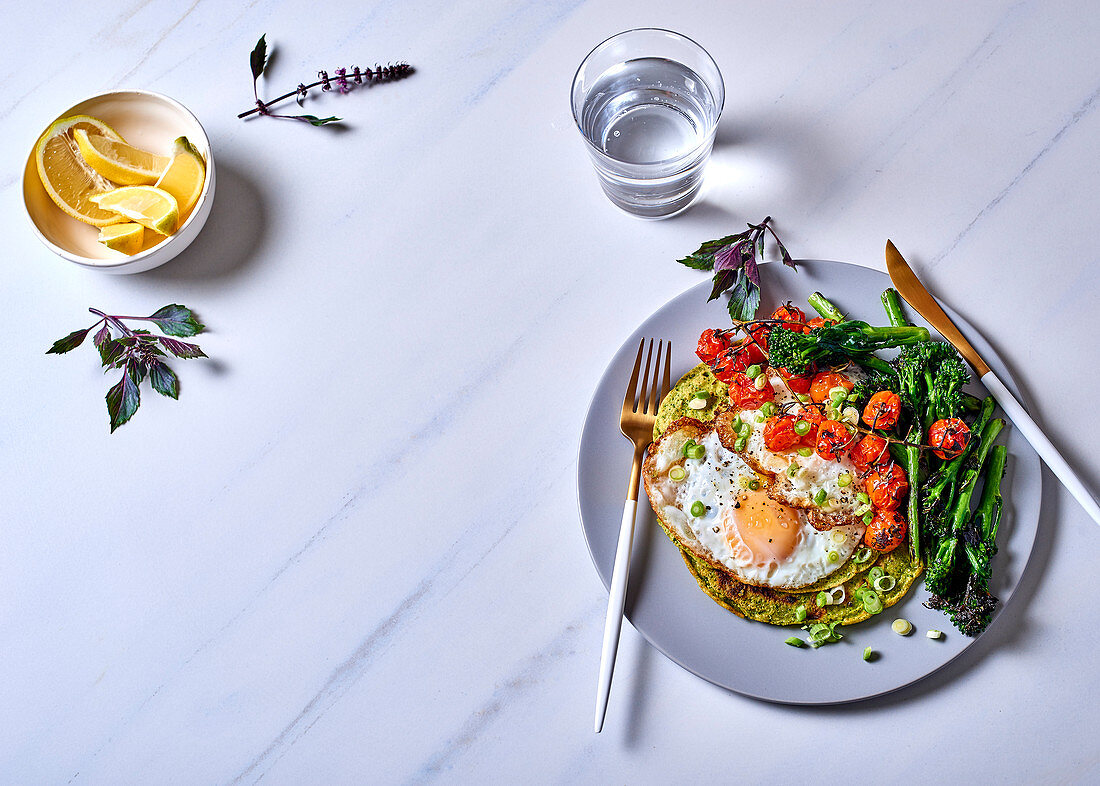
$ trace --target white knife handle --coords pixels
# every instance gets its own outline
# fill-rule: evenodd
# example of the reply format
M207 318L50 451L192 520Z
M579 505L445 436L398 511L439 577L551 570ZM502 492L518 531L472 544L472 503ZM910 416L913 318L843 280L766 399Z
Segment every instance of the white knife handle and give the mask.
M595 725L595 732L599 733L602 729L607 706L621 628L629 573L631 551L637 505L637 500L626 500L619 533L605 622L596 704Z
M981 378L983 383L1013 423L1023 434L1050 469L1096 522L1100 525L1100 506L1089 491L1053 445L1003 383L990 371Z

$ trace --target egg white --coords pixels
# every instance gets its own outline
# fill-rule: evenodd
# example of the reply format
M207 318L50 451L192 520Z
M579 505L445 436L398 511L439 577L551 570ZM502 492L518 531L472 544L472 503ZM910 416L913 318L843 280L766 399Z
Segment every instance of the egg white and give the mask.
M662 513L682 531L687 530L703 551L745 583L782 589L796 589L813 583L841 568L860 543L865 528L860 524L844 525L827 532L819 531L810 525L805 511L789 508L792 518L797 524L796 544L790 554L781 560L753 553L744 547L735 552L727 536L729 509L739 504L739 498L746 493L740 484L740 478L759 479L757 475L738 454L725 448L714 431L710 430L696 440L707 451L702 459L683 459L682 453L683 440L670 440L664 445L656 463L660 475L657 493L662 497ZM666 475L672 466L682 466L686 476L680 481L673 481ZM707 510L700 516L691 516L691 507L701 501ZM829 552L835 552L838 558L830 562Z

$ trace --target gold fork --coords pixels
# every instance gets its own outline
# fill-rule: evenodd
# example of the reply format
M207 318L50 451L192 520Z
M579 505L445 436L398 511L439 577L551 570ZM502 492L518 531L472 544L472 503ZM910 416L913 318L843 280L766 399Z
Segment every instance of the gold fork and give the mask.
M634 456L622 521L620 527L605 622L596 706L595 731L600 733L604 722L620 634L629 572L629 566L637 505L639 480L644 453L653 440L653 431L659 405L670 389L671 341L659 341L654 355L654 340L650 339L643 373L640 366L647 341L644 337L640 343L636 359L628 385L620 417L621 432L634 444ZM663 367L663 383L658 393L658 383L662 369L662 350L665 355ZM651 385L650 380L651 363L653 368ZM638 390L639 377L641 381L640 394Z

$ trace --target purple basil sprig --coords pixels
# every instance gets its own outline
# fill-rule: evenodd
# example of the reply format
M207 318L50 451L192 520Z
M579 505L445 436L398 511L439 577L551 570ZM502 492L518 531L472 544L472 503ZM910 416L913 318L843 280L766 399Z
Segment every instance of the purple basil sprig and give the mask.
M737 321L749 321L755 318L760 299L760 281L758 265L764 258L766 233L770 232L775 241L784 265L795 267L793 260L770 225L770 215L757 225L749 223L747 231L703 243L697 251L677 261L693 269L714 271L712 292L707 302L714 300L726 292L731 293L728 308L731 318Z
M332 78L325 69L318 72L318 80L310 84L299 83L294 91L285 94L269 101L263 101L258 94L258 79L264 72L269 62L266 35L260 38L250 57L250 64L253 80L255 108L238 114L239 119L255 114L276 118L300 120L317 127L340 121L338 117L320 118L311 114L291 115L281 114L271 111L271 105L292 97L296 100L299 106L303 106L309 89L320 86L323 92L332 90L334 82L337 90L342 94L348 93L357 85L394 81L411 75L414 69L408 63L402 62L385 66L378 65L374 68L361 69L357 66L352 67L350 76L347 68L336 68Z
M189 337L202 332L206 328L189 308L175 303L163 307L147 317L109 315L93 307L88 310L102 318L88 328L76 331L53 343L47 354L63 354L80 346L91 331L100 327L93 337L93 343L99 352L104 369L123 369L122 379L107 392L106 399L112 433L131 418L140 405L140 383L147 375L154 391L178 400L180 386L178 377L161 358L167 357L162 348L176 357L186 359L206 356L199 346L168 337ZM146 330L129 328L122 320L150 321L167 335L159 337Z

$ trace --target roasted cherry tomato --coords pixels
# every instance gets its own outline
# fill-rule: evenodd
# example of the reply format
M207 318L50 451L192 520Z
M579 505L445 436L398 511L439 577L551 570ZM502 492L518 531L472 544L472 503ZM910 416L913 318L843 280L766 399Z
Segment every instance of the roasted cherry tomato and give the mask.
M784 366L777 369L781 376L786 380L787 384L791 391L797 394L808 394L811 386L814 374L813 370L805 374L791 374Z
M766 384L762 389L757 389L754 380L750 379L743 373L736 372L733 376L729 391L731 400L739 407L743 409L754 410L759 409L762 404L774 400L774 392L770 384Z
M731 346L727 332L713 329L706 329L700 336L696 351L697 356L705 363L713 365L717 355Z
M732 346L719 353L711 365L716 377L723 382L731 384L735 373L744 371L752 365L764 365L766 361L766 356L756 345L746 341Z
M890 551L902 544L905 540L907 529L907 522L904 516L897 510L878 509L866 529L864 536L864 544L868 547L881 552Z
M825 326L835 324L832 320L827 320L821 317L817 317L807 321L807 326L811 331Z
M796 423L799 421L805 421L810 427L806 434L802 436L802 445L810 447L816 447L818 438L818 429L825 419L819 408L811 405L812 406L802 406L796 413Z
M829 398L829 391L836 387L843 387L850 392L853 388L854 384L844 376L833 372L822 372L814 376L811 385L809 393L811 400L818 403L826 402Z
M789 303L776 309L772 314L770 318L773 320L782 320L787 328L793 330L805 333L809 333L809 328L806 323L806 318L803 311Z
M900 397L891 391L883 390L872 395L864 409L862 416L864 422L872 428L889 429L897 423L899 417L901 404Z
M766 352L768 335L775 325L765 323L753 325L746 329L749 335L747 340L752 343L756 344L758 348Z
M966 447L970 438L970 430L963 421L957 418L946 418L934 422L929 430L929 443L934 449L935 455L942 459L956 458Z
M802 439L796 432L794 426L796 422L796 417L789 415L770 418L765 425L763 433L764 441L768 450L775 452L787 451L797 446Z
M881 462L889 457L886 440L874 435L865 435L850 452L850 456L860 471L865 472L873 465Z
M909 488L905 473L898 464L892 462L876 467L865 480L865 490L871 500L872 504L876 509L889 510L897 509Z
M853 436L847 425L839 421L825 420L819 425L816 447L817 454L827 460L835 460L846 454L852 444Z

